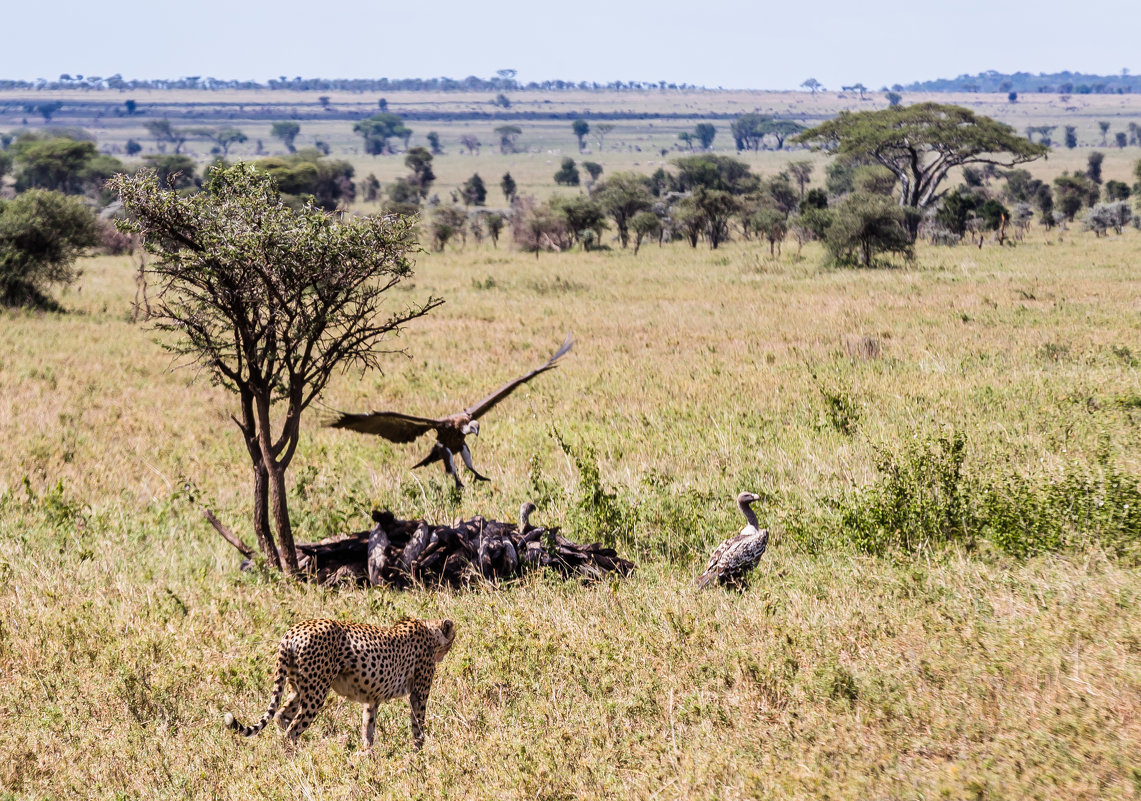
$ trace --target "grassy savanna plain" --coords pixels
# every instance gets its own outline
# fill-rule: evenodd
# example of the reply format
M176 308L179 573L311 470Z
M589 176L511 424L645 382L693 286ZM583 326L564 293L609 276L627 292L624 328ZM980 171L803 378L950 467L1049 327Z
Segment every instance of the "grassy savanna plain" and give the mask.
M229 396L193 367L172 363L145 325L131 323L135 263L126 256L84 259L82 280L59 296L67 314L0 313L0 623L0 793L13 798L580 797L693 798L1135 798L1141 795L1141 604L1135 503L1141 466L1139 233L1113 237L1035 229L1015 247L919 248L915 263L896 270L830 269L816 245L772 259L758 242L733 241L714 251L680 244L534 256L487 244L418 255L416 277L391 294L394 306L438 294L447 304L407 328L379 373L341 375L304 421L305 435L289 476L294 527L303 541L366 527L372 507L439 521L476 514L511 520L527 498L576 540L608 540L639 563L631 579L585 586L534 575L516 584L454 592L327 589L237 568L239 559L185 499L184 484L249 541L248 474ZM268 703L274 646L288 625L311 616L389 622L403 615L453 618L459 638L436 674L424 751L413 753L404 700L382 706L375 753L358 756L359 708L333 696L295 753L287 752L276 729L239 742L221 727L224 711L255 721ZM570 330L578 341L569 358L492 410L472 446L476 465L494 479L457 495L439 471L409 470L428 445L399 446L320 427L331 410L392 409L427 415L451 412L546 358ZM876 499L946 508L945 488L891 482L947 455L943 442L964 442L959 486L966 520L1004 509L1005 533L1037 530L1051 511L1068 514L1060 546L1017 559L983 527L960 532L953 542L869 555L850 536ZM438 127L448 154L433 162L442 187L480 170L492 190L507 163L524 190L544 199L559 154L576 151L568 121L546 121L527 154L460 156L442 124L415 121L413 144ZM731 499L744 488L763 495L756 509L774 537L747 593L697 592L691 584L711 546L742 525ZM668 149L689 120L663 132L638 120L616 120L604 151L606 170L653 168L625 126ZM357 176L405 173L402 157L360 157L348 120L326 120L334 156L359 160ZM837 97L742 92L743 111L789 103L825 115ZM1139 150L1106 150L1105 177L1127 180ZM1085 166L1086 147L1029 166L1036 175ZM756 172L770 175L797 152L747 155ZM1131 96L1087 96L1088 103L1138 103ZM711 107L730 95L695 93Z
M445 153L432 161L437 180L432 189L444 203L475 172L487 183L489 207L506 207L498 182L508 170L523 190L540 198L577 191L556 185L553 178L563 156L599 162L605 174L628 170L650 173L689 151L676 137L701 122L712 122L717 129L713 151L738 156L760 174L775 175L788 161L808 158L822 165L824 158L803 148L736 154L729 127L732 118L747 112L769 114L811 125L842 112L886 108L883 92L822 92L818 93L726 90L512 92L510 109L496 107L491 92L299 92L284 90L150 91L0 90L0 131L35 130L53 126L80 126L96 137L101 148L122 158L129 138L143 146L143 154L158 152L143 123L164 118L181 128L239 128L250 138L230 149L230 159L256 159L259 139L263 155L284 155L285 147L269 133L274 120L293 119L300 125L297 148L327 143L333 157L350 161L359 182L372 173L385 185L408 173L402 155L368 156L352 127L355 121L379 111L378 102L383 96L390 112L406 116L413 133L409 145L427 147L427 132L438 132ZM1005 94L903 93L905 104L928 101L959 104L1013 126L1021 134L1029 126L1052 125L1055 148L1048 159L1029 166L1035 176L1048 181L1064 171L1085 169L1091 149L1104 152L1103 177L1133 183L1132 166L1141 156L1141 147L1115 148L1113 134L1141 121L1141 95L1091 95L1023 94L1011 104ZM515 153L501 154L494 129L508 123L522 128ZM193 137L182 149L203 167L212 160L209 141ZM570 122L582 115L593 129L585 138L586 151L580 155ZM63 104L48 123L28 107L47 101ZM1061 147L1065 125L1075 125L1079 146L1071 151ZM469 153L459 142L466 135L476 136L482 144L477 154ZM1098 121L1111 122L1104 147ZM134 99L138 113L126 116L124 102ZM599 143L598 125L614 125ZM461 118L456 115L492 115L484 118ZM328 97L327 109L317 98Z
M316 409L291 472L295 523L303 540L364 527L373 506L437 520L477 513L509 520L527 497L578 539L610 539L640 563L632 579L584 586L535 575L514 585L465 592L333 590L237 569L238 555L212 532L179 491L183 481L248 539L247 478L229 397L190 368L175 369L146 328L129 322L134 269L127 257L87 259L81 283L61 297L68 314L5 313L0 319L0 431L7 445L0 454L0 785L11 798L203 796L225 798L486 797L1135 798L1141 790L1141 584L1130 557L1113 557L1077 530L1070 548L1017 560L987 542L872 557L853 549L837 523L839 510L879 476L878 458L957 431L966 439L966 477L1015 473L1047 485L1073 466L1139 475L1137 233L1115 238L1035 235L1015 248L922 248L906 270L831 270L815 248L771 260L757 243L735 242L713 251L682 246L534 256L485 246L420 256L415 281L393 294L396 304L436 293L449 302L405 331L383 374L343 376L325 396L329 408L447 413L544 358L570 329L579 341L564 363L493 410L474 444L475 462L495 479L457 496L437 472L408 470L425 446L396 446L319 427ZM314 616L386 622L407 615L455 619L459 639L437 674L424 752L412 752L405 701L382 706L376 752L358 756L358 707L334 697L293 754L275 729L240 742L221 727L225 710L255 720L267 704L275 642L290 624ZM758 510L775 535L747 593L697 592L691 583L709 547L741 524L730 499L746 487L765 497ZM849 400L841 426L828 397Z

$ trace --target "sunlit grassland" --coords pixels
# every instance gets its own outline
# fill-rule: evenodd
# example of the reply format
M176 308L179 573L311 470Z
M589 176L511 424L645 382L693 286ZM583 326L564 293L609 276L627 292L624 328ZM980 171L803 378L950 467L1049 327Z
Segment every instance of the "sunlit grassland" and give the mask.
M176 369L148 329L129 321L134 269L126 257L87 259L81 283L61 296L67 315L3 312L0 325L0 689L0 787L18 797L420 797L884 797L1134 798L1140 791L1141 585L1131 561L1110 559L1094 545L1018 562L989 545L884 558L863 556L836 537L826 549L803 533L806 523L835 528L834 504L878 479L877 458L956 431L966 439L968 475L1008 471L1045 483L1073 464L1141 473L1137 232L1113 238L1035 230L1016 248L920 248L915 265L895 270L833 270L814 245L772 260L758 243L733 242L715 251L682 245L533 256L487 245L418 256L416 278L393 294L394 305L438 295L448 303L404 332L382 373L340 376L311 414L291 474L292 508L302 540L365 527L371 507L439 520L476 513L513 520L521 501L541 494L540 520L563 523L575 539L613 538L640 562L631 580L585 587L536 577L512 587L457 593L329 590L236 570L238 558L178 492L184 480L248 541L247 474L228 395L191 367ZM425 751L412 754L404 701L383 707L376 754L357 757L358 708L333 699L294 755L285 752L276 729L237 743L220 726L223 711L255 719L267 704L274 642L291 623L314 615L388 621L405 614L454 618L460 636L436 679ZM494 480L457 496L439 472L409 469L428 445L395 445L319 427L328 410L392 409L428 415L452 412L547 357L570 330L578 342L566 360L491 411L472 447L476 465ZM741 525L730 499L743 488L758 491L774 539L749 592L695 592L690 583L707 548ZM577 461L598 467L601 486L626 511L620 533L592 528ZM850 431L841 430L828 397L850 402Z

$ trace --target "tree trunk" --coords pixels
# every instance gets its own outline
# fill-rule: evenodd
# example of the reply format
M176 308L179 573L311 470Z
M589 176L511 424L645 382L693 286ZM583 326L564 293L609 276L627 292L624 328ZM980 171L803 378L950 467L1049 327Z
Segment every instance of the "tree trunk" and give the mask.
M298 562L289 517L285 478L285 468L274 456L272 446L272 429L270 417L270 393L268 387L262 387L255 397L255 406L257 417L257 439L261 454L263 466L267 474L270 493L270 502L279 545L281 568L291 575L298 573Z
M257 436L252 393L244 388L240 390L243 420L239 425L251 459L254 477L253 488L254 504L253 525L260 550L272 567L281 569L281 561L269 523L268 502L268 476L259 440Z
M272 507L274 522L280 544L282 567L289 574L295 574L299 571L296 551L289 517L284 468L275 462L270 461L266 464L271 492Z
M268 474L259 454L259 460L254 466L254 528L260 548L271 566L277 569L281 569L281 560L269 525L268 480Z

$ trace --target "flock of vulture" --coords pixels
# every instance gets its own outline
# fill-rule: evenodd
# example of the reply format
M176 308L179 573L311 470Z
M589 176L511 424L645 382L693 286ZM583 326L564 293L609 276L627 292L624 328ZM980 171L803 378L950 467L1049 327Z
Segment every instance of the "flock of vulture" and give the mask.
M374 528L345 537L336 537L317 543L298 545L302 568L322 584L359 583L402 589L417 583L427 586L465 587L482 580L495 583L519 578L537 568L547 568L564 577L597 580L608 574L627 576L635 569L633 563L618 556L614 550L596 543L582 546L562 536L557 527L534 526L529 519L536 506L530 502L523 504L519 524L489 520L479 517L455 521L450 525L433 525L423 521L398 520L391 512L373 512Z
M430 581L456 586L479 576L489 580L516 577L533 567L548 567L568 576L597 577L602 571L628 575L634 565L597 544L582 546L563 538L556 528L546 529L530 525L529 517L535 506L529 502L522 506L519 525L475 518L448 526L431 526L425 522L399 521L389 513L374 515L375 528L367 534L367 576L370 583L402 586L410 580ZM470 406L446 417L430 418L389 411L338 415L329 426L380 436L395 443L409 443L432 431L436 439L428 455L413 466L420 467L440 461L459 489L463 487L454 461L457 454L477 482L490 480L475 469L466 436L480 434L479 418L531 379L557 366L558 360L571 350L574 341L569 335L557 351L542 365L508 382ZM769 530L760 528L751 506L759 497L747 491L737 497L737 504L747 523L740 532L717 546L695 584L702 589L714 583L742 590L749 573L767 549ZM315 565L324 553L325 570L329 570L329 543L315 543L298 547Z

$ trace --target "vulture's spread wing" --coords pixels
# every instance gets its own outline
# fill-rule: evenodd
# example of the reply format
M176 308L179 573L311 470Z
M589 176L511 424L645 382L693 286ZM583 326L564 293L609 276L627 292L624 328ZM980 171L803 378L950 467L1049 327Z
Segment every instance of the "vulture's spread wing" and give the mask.
M347 429L362 433L377 435L396 443L404 443L411 442L424 434L437 428L439 421L395 412L372 412L360 414L342 414L327 425L331 427Z
M465 411L472 419L476 419L488 411L514 391L518 386L530 380L539 374L555 367L557 360L567 353L573 345L573 340L569 334L565 341L555 354L545 363L537 368L505 384L474 405L468 407Z

